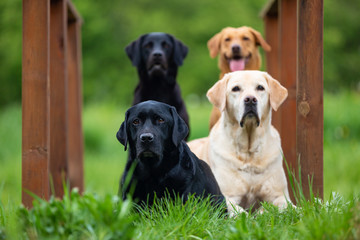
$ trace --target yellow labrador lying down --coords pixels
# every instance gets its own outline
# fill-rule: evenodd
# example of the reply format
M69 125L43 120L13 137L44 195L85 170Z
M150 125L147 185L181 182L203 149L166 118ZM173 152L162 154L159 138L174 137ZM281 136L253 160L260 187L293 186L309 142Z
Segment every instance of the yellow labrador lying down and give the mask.
M271 116L272 108L276 111L288 95L287 89L265 72L257 71L238 71L227 74L220 80L206 93L210 102L221 111L221 118L212 129L208 137L191 141L188 147L199 157L209 164L219 184L221 190L227 200L228 206L234 205L237 211L250 208L257 209L260 201L266 201L282 208L287 206L287 201L290 201L287 186L287 182L282 163L283 158L279 133L271 124Z

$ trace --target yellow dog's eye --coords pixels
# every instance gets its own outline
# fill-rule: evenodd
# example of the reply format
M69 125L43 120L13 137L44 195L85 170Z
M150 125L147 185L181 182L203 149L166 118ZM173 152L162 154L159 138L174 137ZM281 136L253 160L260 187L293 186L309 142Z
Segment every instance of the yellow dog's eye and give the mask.
M248 37L243 37L244 42L245 41L250 40Z
M227 42L231 40L229 37L224 39L226 40L225 41Z
M261 91L265 90L263 86L262 85L258 85L256 89L260 91Z
M237 86L236 86L232 88L232 91L235 92L240 91L240 88Z

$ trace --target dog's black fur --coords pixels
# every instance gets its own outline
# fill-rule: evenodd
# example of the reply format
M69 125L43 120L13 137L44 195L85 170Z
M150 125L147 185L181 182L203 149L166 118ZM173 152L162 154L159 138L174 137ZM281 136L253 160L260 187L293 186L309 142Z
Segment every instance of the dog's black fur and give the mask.
M119 192L125 200L130 190L132 185L135 184L133 195L134 199L144 203L153 204L154 196L161 197L168 192L173 197L172 193L178 194L185 202L190 194L195 194L195 196L212 196L213 200L216 204L223 202L224 198L209 166L203 161L198 159L191 151L183 139L188 133L188 129L185 123L178 115L175 108L166 104L154 101L148 101L138 104L130 108L126 113L125 119L117 133L117 138L126 148L129 143L129 157L120 185ZM135 164L132 176L128 176L130 169ZM125 186L127 177L131 181Z
M139 83L135 90L133 104L134 105L143 101L152 100L163 102L175 107L177 111L189 128L189 119L185 104L181 96L180 88L176 81L177 71L178 67L182 65L184 59L188 52L188 48L180 41L171 35L164 33L150 33L141 36L126 47L125 50L133 65L137 68L139 79Z

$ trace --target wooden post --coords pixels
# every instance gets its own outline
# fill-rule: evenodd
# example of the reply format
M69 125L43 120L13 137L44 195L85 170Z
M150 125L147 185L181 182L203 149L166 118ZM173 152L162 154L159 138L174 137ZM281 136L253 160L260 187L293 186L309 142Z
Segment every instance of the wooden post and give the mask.
M50 16L49 18L50 6L49 1L39 0L23 0L23 45L22 68L22 190L22 202L27 207L31 207L33 198L23 190L29 191L45 199L49 199L49 169L50 147L50 117L49 72L49 36Z
M50 30L50 93L51 91L50 100L50 121L51 131L50 138L51 142L50 163L50 177L54 185L55 196L59 197L63 197L63 182L65 182L67 178L68 160L68 136L67 132L68 128L68 110L67 103L68 93L67 62L67 4L66 0L51 0L50 13Z
M68 87L69 125L68 129L69 145L69 176L70 186L79 188L80 192L82 192L84 188L83 175L83 148L82 115L82 95L81 51L81 26L82 22L80 17L71 3L68 2L69 11L68 26L68 36L67 40L68 46L68 71L69 83Z
M300 159L301 174L302 186L306 197L309 197L309 188L308 177L314 177L313 188L316 196L323 197L323 41L323 0L308 1L304 0L269 0L261 15L265 21L266 33L266 38L272 47L272 52L267 53L267 71L281 82L289 91L289 97L281 107L281 111L274 113L273 120L274 126L278 129L281 136L284 155L292 170L298 173L298 159ZM278 33L278 39L274 36Z
M288 89L288 97L281 107L281 133L282 147L285 160L291 169L297 169L298 166L296 154L296 82L297 52L297 0L281 0L279 3L279 20L280 18L279 44L281 47L281 51L279 51L279 80L284 87ZM291 186L288 186L291 194Z
M83 192L83 142L81 118L82 109L81 72L81 43L80 34L81 20L70 0L23 0L23 33L22 110L22 202L27 208L32 206L32 197L23 190L28 191L44 199L48 199L51 193L50 184L52 179L54 188L52 189L56 197L63 197L63 182L70 180L70 187L78 187Z
M313 189L316 196L323 198L323 0L298 0L298 48L297 79L297 116L296 120L297 124L297 154L300 160L301 166L301 175L303 182L304 195L309 196L308 182L307 178L313 176Z

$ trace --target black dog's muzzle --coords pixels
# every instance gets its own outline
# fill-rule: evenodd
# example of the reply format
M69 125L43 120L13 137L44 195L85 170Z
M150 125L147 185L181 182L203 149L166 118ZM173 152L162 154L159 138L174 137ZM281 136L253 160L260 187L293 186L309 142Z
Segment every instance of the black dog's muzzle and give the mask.
M255 97L251 96L244 98L245 109L244 113L240 122L240 126L242 127L244 126L244 122L248 119L255 119L256 123L257 128L258 127L260 122L258 115L257 106L257 100Z
M150 133L146 132L148 133L143 133L139 135L136 148L137 157L142 163L152 165L156 165L156 164L161 158L161 153L160 155L161 149L158 149L155 137L153 133Z
M147 64L148 74L151 75L165 75L167 70L167 63L165 53L161 50L153 50L149 56Z

